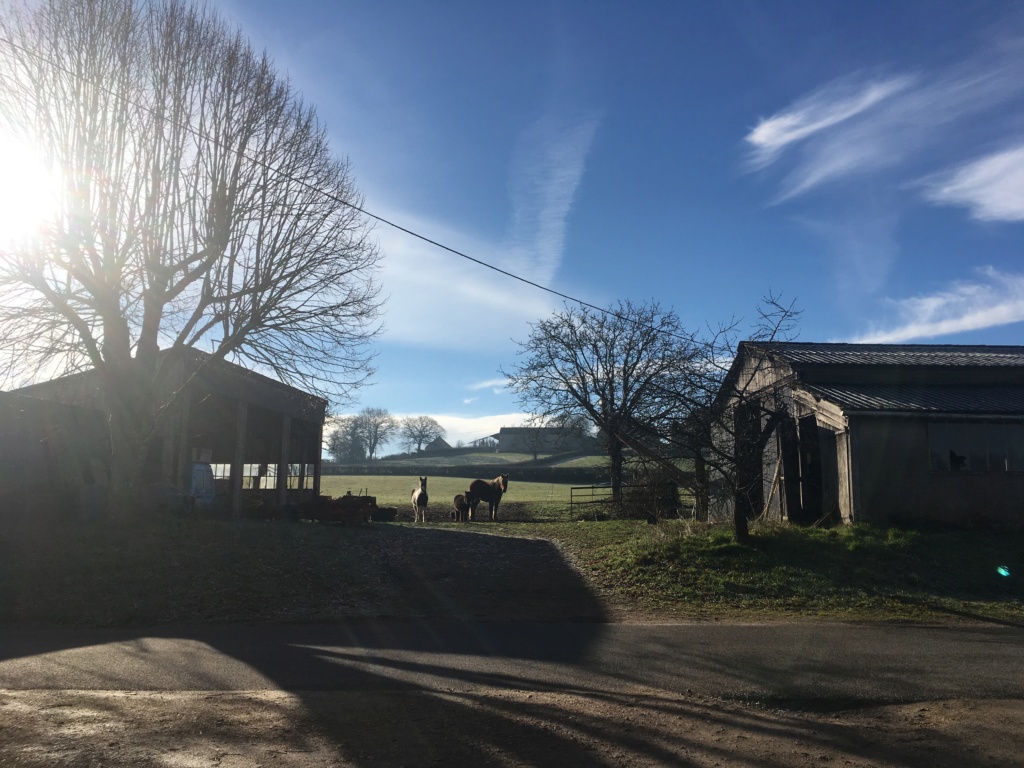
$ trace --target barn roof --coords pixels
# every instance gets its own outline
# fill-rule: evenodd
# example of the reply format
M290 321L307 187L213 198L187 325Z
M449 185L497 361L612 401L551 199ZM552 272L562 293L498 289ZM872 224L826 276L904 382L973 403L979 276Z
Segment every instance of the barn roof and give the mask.
M740 347L760 351L798 366L809 365L906 366L951 367L1015 367L1024 369L1024 346L954 345L817 343L796 342L741 342Z
M758 359L772 361L770 377L840 406L846 412L887 412L1009 416L1024 416L1024 346L812 343L802 342L741 342L729 378L734 384L743 365L759 367Z
M326 400L234 363L213 357L201 351L192 349L163 350L160 354L161 361L170 362L167 370L173 370L175 364L181 364L177 375L207 391L216 392L270 410L288 414L294 417L322 423L327 405ZM99 380L95 370L90 370L20 388L17 393L43 399L79 404L96 404L99 396ZM173 386L179 386L180 380L173 377Z
M917 413L953 413L977 415L1024 415L1024 386L889 386L888 385L806 385L802 387L816 396L839 405L845 411L877 411Z

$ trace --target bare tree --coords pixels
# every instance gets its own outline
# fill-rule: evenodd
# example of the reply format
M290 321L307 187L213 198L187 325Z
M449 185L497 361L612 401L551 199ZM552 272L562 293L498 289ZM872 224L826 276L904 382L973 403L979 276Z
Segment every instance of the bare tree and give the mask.
M626 440L642 456L657 463L664 471L694 494L697 517L707 519L712 503L712 485L716 486L718 500L727 500L731 508L737 540L744 541L748 538L748 519L760 513L760 462L767 442L786 421L786 407L775 390L763 391L756 386L759 370L748 370L739 376L734 364L742 323L733 319L710 332L694 347L697 353L689 362L689 370L680 378L686 385L675 391L662 392L667 399L674 399L676 418L669 423L637 423L633 435L647 433L646 440ZM745 330L746 338L768 352L773 343L791 338L795 332L800 313L792 303L786 304L777 296L768 294L759 305L755 322ZM694 470L691 476L679 473L677 459L681 456L692 458ZM768 357L762 357L757 365L764 365Z
M712 477L717 480L722 496L730 496L737 541L748 540L748 520L760 514L762 456L768 441L786 423L787 409L778 389L762 390L758 384L762 366L767 365L768 355L759 358L754 369L739 372L734 364L738 345L738 323L734 322L720 328L704 342L698 382L686 392L686 419L680 423L674 439L682 442L695 457L695 478L694 489L698 510L706 515L709 508ZM758 307L756 320L746 338L768 352L776 342L787 340L795 334L800 313L792 302L786 304L777 296L769 293Z
M176 0L45 0L4 12L0 26L0 129L36 146L63 177L63 199L39 236L0 256L0 379L17 382L92 368L98 372L111 425L113 482L126 489L139 479L144 445L165 402L158 402L161 350L191 347L262 370L318 394L342 400L371 373L366 342L375 335L379 302L374 270L378 257L347 162L332 155L325 128L265 55L261 55L208 8Z
M356 417L359 432L363 438L368 458L372 459L376 458L378 448L395 436L399 428L399 423L386 408L363 408Z
M361 432L359 421L355 416L348 416L338 419L336 426L329 436L327 442L327 450L335 462L341 463L352 462L359 463L365 461L367 457L365 440Z
M614 499L620 500L625 448L628 442L641 443L668 430L668 425L677 418L678 394L689 387L688 371L700 352L695 338L684 330L674 311L663 311L657 303L638 305L623 301L602 311L570 306L533 326L529 339L520 345L521 362L510 372L503 371L523 406L542 419L584 416L599 429L609 456Z
M443 438L446 434L446 430L434 418L427 416L407 417L401 421L400 433L404 444L410 450L421 451L424 446L439 438Z

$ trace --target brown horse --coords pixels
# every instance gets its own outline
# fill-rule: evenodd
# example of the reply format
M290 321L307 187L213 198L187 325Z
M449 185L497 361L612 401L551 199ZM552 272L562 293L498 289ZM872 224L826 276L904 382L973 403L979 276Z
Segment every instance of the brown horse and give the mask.
M496 513L503 494L507 492L508 484L508 474L503 474L493 480L489 481L478 479L472 481L466 494L473 497L470 509L469 520L475 520L477 507L481 501L488 502L491 521L496 520Z
M474 500L473 494L467 491L465 495L461 494L455 496L453 502L453 509L452 518L458 522L463 522L467 521L468 515Z
M413 490L411 498L414 516L414 522L427 522L425 520L428 502L427 485L427 478L424 477L420 479L419 487Z

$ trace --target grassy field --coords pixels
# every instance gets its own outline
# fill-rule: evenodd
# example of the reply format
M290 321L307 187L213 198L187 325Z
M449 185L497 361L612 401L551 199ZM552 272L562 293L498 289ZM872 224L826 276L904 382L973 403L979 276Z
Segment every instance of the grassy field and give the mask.
M378 506L396 508L402 511L411 507L411 492L419 484L416 476L324 476L321 480L321 492L335 497L343 495L350 491L356 495L367 495L376 497ZM569 519L570 486L562 484L521 482L514 481L509 484L508 493L503 497L502 506L519 509L523 505L534 505L534 510L546 518ZM454 496L465 492L472 478L437 476L428 478L428 495L430 499L430 508L440 516L451 508Z
M524 482L512 480L502 499L499 512L500 519L522 522L568 522L583 518L608 517L609 510L600 503L571 507L571 485L558 483ZM375 496L379 507L395 507L401 516L411 518L411 492L418 484L417 476L388 476L354 475L350 476L323 476L321 483L321 493L335 497L347 494ZM444 521L451 509L454 496L465 492L472 478L438 476L428 477L428 494L430 501L427 520ZM689 497L684 494L679 498L684 505L689 504ZM600 491L593 498L598 501L602 496Z
M485 465L495 465L496 469L503 466L512 466L519 464L536 462L540 465L563 467L601 467L607 465L608 459L605 455L538 454L536 460L531 453L497 453L493 450L468 453L432 453L425 456L407 456L385 457L374 463L386 466L427 466L450 467ZM559 458L568 456L572 458Z
M525 462L533 459L532 454L498 453L492 450L469 453L457 453L449 455L444 453L434 453L427 456L411 456L399 458L383 457L376 463L389 466L421 466L425 464L442 467L452 467L474 465L491 465L500 466Z
M819 529L756 525L749 545L737 545L730 529L675 520L652 525L633 520L574 521L569 518L567 486L513 482L495 523L454 524L446 518L451 496L465 488L465 480L435 477L428 486L438 505L426 526L401 523L357 526L145 516L128 523L106 521L6 530L0 540L0 624L32 622L114 626L190 622L330 620L402 613L394 607L410 594L402 585L417 579L420 546L472 548L472 540L495 542L494 535L551 542L568 556L594 595L648 614L668 617L793 619L813 616L841 620L906 621L986 620L1024 626L1024 532L992 534L978 531L909 531L861 526ZM368 490L384 506L406 507L414 478L348 477L325 479L325 491L333 495ZM480 576L495 555L492 550L481 563L460 562L460 570Z

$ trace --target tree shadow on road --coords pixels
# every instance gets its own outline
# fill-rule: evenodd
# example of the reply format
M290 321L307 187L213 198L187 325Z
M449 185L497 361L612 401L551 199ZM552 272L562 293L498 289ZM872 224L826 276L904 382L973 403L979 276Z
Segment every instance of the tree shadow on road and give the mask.
M799 765L841 757L868 765L941 765L942 755L956 755L960 765L986 762L976 742L919 727L912 741L821 714L759 708L698 693L648 688L628 671L593 664L608 634L603 605L552 543L478 535L470 548L450 531L408 529L387 539L394 549L379 577L393 586L384 618L309 624L18 631L0 640L0 688L15 689L19 667L32 681L38 709L6 730L0 761L31 765L53 765L56 752L37 749L56 733L58 753L82 757L66 765L92 765L100 755L111 765L164 765L188 754L214 764L233 756L243 764L386 766L577 765ZM5 715L28 701L9 690L3 694ZM40 689L71 690L57 707ZM679 652L679 664L701 664L699 652ZM660 664L671 663L672 649L666 646Z

